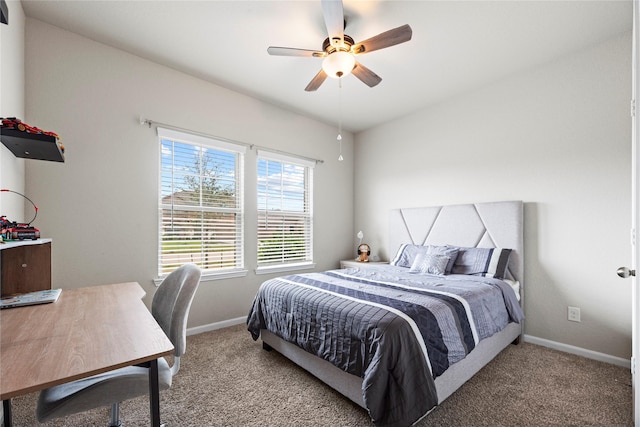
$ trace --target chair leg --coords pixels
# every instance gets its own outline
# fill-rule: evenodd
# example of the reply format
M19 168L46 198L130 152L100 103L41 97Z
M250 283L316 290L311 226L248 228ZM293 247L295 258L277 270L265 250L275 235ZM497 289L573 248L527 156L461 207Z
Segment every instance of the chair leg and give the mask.
M114 403L111 407L110 415L111 417L110 422L108 427L120 427L122 426L122 422L119 418L119 403ZM161 427L165 427L167 426L163 423L162 422Z
M119 403L113 403L111 407L111 416L110 423L108 427L121 427L122 424L119 418Z

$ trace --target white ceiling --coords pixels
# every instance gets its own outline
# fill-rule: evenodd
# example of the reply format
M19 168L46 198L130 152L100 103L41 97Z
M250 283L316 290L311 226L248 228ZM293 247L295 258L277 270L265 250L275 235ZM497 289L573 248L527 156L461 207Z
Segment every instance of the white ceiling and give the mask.
M320 0L298 1L175 1L21 0L26 15L231 89L331 124L338 121L340 98L344 129L357 132L432 105L446 99L615 36L632 29L632 0L584 1L524 1L520 0L500 1L344 1L347 34L357 42L404 24L412 26L413 38L409 42L360 56L357 60L384 79L377 87L369 88L353 76L346 76L339 94L337 79L329 79L315 92L305 92L304 88L320 69L322 58L268 56L267 46L278 46L320 50L326 35Z

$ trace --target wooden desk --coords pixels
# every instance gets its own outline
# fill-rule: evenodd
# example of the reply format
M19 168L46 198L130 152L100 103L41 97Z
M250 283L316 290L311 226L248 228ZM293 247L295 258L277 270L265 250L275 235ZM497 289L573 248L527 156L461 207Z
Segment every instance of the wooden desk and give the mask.
M173 353L173 346L140 298L146 294L138 283L127 283L63 290L56 303L0 310L0 396L5 408L5 426L11 425L10 399L15 397L104 372L139 363L150 362L150 401L152 426L159 427L159 394L157 374L157 358Z

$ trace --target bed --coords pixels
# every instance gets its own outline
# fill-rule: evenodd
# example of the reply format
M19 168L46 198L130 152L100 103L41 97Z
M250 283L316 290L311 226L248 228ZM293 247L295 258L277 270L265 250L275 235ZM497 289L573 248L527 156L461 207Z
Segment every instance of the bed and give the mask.
M374 426L409 426L423 418L510 344L518 341L523 332L523 204L519 201L397 209L390 211L388 249L390 265L364 265L360 267L285 276L265 281L256 295L247 320L248 329L254 339L262 338L264 349L274 349L368 411Z

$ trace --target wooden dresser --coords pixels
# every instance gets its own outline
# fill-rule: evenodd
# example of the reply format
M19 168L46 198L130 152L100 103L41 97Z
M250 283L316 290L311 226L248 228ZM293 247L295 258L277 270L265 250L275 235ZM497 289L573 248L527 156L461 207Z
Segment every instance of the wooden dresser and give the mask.
M0 296L4 296L40 290L51 289L51 239L40 239L36 240L11 241L0 244Z

